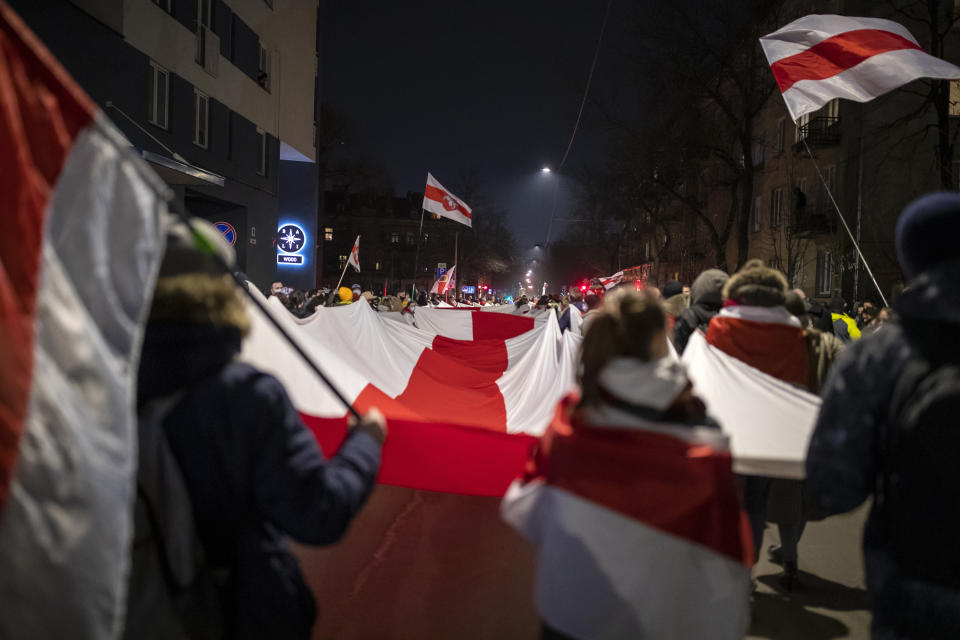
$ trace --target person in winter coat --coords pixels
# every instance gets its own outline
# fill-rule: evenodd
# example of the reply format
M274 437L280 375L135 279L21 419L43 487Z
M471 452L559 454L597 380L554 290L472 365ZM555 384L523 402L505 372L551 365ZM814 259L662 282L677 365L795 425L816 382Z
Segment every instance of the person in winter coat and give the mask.
M536 588L542 639L605 638L740 639L745 631L749 599L749 573L742 564L750 544L740 536L738 490L725 438L706 413L704 403L695 396L683 365L668 355L665 311L650 293L625 290L607 295L590 331L584 336L580 372L581 391L560 401L553 421L529 459L524 484L510 488L501 513L538 549ZM557 487L576 500L575 506L551 490ZM693 545L689 537L708 531Z
M172 453L181 469L191 499L198 534L211 567L226 578L219 591L227 638L308 638L316 615L315 603L287 542L288 537L305 544L331 544L339 540L374 488L386 432L383 417L373 410L360 423L353 424L337 454L326 459L277 379L237 360L242 339L250 324L241 294L208 252L196 249L195 236L182 224L169 237L145 333L138 379L138 406L145 407L164 398L178 398L162 423ZM226 256L231 251L214 231L206 234L208 245L218 244Z
M729 277L727 273L718 269L709 269L700 274L695 280L690 291L690 307L682 312L677 319L674 326L673 343L678 354L682 354L691 335L698 329L705 332L709 324L710 319L720 311L722 304L722 290Z
M710 322L706 336L709 344L767 374L798 387L808 388L810 368L806 340L800 321L785 308L787 285L786 277L777 270L755 263L747 263L745 267L730 277L723 289L724 307ZM759 555L765 526L768 500L772 479L768 477L748 475L744 477L744 500L752 531L755 554Z
M860 339L861 335L860 330L857 325L856 321L845 312L845 302L840 298L833 298L830 303L830 313L835 335L845 344L855 341Z
M960 488L960 468L956 461L960 441L956 427L956 414L960 396L957 367L960 362L960 249L955 241L960 228L960 194L947 192L926 195L909 204L897 221L896 246L900 266L911 283L895 303L898 320L887 325L884 330L848 347L835 365L822 392L823 405L809 445L806 466L807 488L826 514L851 511L874 496L862 539L867 582L873 616L872 638L960 638Z

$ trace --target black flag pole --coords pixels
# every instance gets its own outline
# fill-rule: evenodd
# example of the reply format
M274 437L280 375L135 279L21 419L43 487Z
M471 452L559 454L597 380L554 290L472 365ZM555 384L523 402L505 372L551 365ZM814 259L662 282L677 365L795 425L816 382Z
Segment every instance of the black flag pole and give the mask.
M411 299L415 298L416 292L416 278L418 273L419 263L418 265L419 257L420 245L422 238L422 234L424 215L424 209L421 207L421 215L415 255L414 270Z
M301 346L286 330L267 308L265 304L257 297L230 267L219 253L209 243L203 236L194 230L186 213L178 210L177 214L190 231L198 245L210 253L225 271L230 274L235 283L253 304L260 311L307 365L325 385L336 398L342 402L350 414L359 421L363 418L359 413Z

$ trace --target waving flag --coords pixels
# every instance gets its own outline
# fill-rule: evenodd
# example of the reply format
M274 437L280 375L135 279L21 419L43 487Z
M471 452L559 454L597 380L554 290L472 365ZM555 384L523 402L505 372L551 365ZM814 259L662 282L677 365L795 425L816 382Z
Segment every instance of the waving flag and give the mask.
M357 272L360 272L359 257L359 247L360 235L358 235L352 248L348 260L348 264L353 266Z
M844 98L860 102L866 102L919 78L960 79L960 68L925 52L906 28L895 22L883 19L829 15L809 15L759 39L792 118L796 121L803 115L813 112L835 98Z
M441 295L445 294L448 291L455 287L456 280L455 279L455 271L456 267L455 265L436 281L431 289L430 293L437 293Z
M428 173L422 206L424 210L472 227L472 209L443 187L432 175Z
M603 286L606 291L623 281L624 273L623 271L618 271L618 272L608 277L600 278L601 285Z
M133 397L142 324L162 246L160 222L167 188L131 153L101 112L5 3L0 2L0 156L5 160L0 176L5 230L0 235L0 603L0 638L116 638L123 621L136 467L136 420Z

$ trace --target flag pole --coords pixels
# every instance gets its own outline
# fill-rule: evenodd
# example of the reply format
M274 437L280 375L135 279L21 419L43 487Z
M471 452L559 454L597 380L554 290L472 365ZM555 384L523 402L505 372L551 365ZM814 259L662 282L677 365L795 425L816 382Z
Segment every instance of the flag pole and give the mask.
M458 258L459 230L458 229L455 233L455 242L454 265L454 270L457 266ZM456 290L454 290L454 297L456 301ZM457 277L459 278L459 274ZM449 285L448 290L449 292Z
M349 265L349 255L348 258L345 264L339 280L335 288L335 291L339 290L340 287L345 276L345 274L346 270Z
M858 243L844 217L829 186L826 181L820 168L807 142L806 136L802 141L824 187L846 232L850 239L858 255L875 286L882 301L884 306L889 306L887 301L869 265L864 256Z
M420 245L422 238L422 234L424 215L425 210L421 207L421 215L415 256L413 281L412 288L411 298L414 298L416 293L416 279L418 271L418 265Z

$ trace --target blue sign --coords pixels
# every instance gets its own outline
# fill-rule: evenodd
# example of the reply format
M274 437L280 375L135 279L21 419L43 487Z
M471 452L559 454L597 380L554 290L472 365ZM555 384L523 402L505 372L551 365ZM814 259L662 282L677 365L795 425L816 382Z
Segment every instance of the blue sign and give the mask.
M305 259L302 252L307 245L307 238L303 228L294 223L282 223L278 229L277 242L277 261L278 265L285 265L302 267Z
M462 287L462 292L468 294L475 294L476 290L476 287L472 285L466 286L468 285L466 285Z
M233 226L226 222L220 221L222 222L215 222L214 227L222 234L225 239L231 246L235 245L237 237L236 231Z

